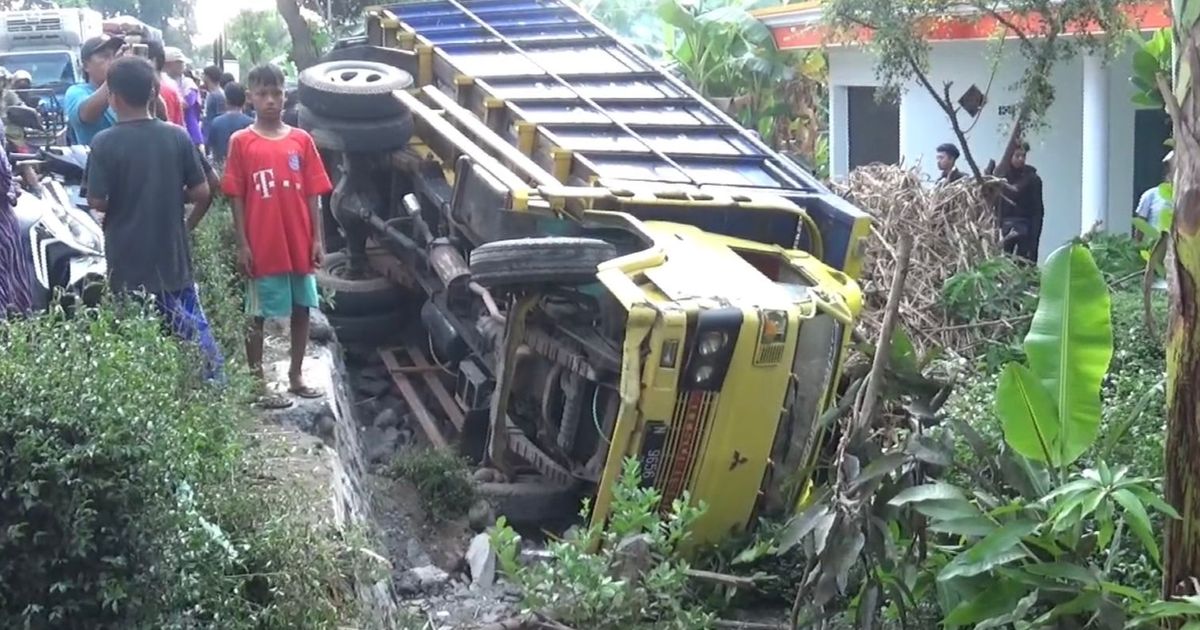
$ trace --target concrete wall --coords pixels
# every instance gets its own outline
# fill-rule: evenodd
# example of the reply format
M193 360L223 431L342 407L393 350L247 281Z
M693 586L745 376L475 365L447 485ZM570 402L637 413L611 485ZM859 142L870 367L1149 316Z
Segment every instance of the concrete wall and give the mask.
M1081 233L1082 119L1082 59L1057 65L1053 77L1057 97L1041 128L1026 136L1032 147L1028 162L1036 167L1043 178L1046 212L1041 249L1042 258L1058 246ZM972 84L989 93L988 102L976 120L960 112L960 125L969 129L969 143L982 170L989 159L999 159L1009 135L1005 126L1011 117L1000 115L1000 107L1017 103L1018 93L1014 88L1024 67L1015 42L1005 43L993 78L994 42L952 42L935 44L931 56L930 81L939 88L947 81L953 82L951 93L955 100ZM1128 80L1129 56L1113 61L1108 68L1109 168L1107 224L1113 230L1128 231L1132 182L1134 112ZM935 147L942 142L956 142L947 120L932 98L914 81L900 101L900 153L905 164L918 164L932 178L936 174ZM847 175L848 153L844 130L847 120L844 85L878 85L871 55L859 49L832 49L829 54L831 83L831 172L835 178ZM968 170L965 159L959 162L963 172Z

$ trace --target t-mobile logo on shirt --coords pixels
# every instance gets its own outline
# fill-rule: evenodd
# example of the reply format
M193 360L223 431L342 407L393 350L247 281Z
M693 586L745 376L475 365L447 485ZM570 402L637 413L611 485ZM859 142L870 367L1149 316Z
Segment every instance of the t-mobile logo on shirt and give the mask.
M270 199L272 190L276 187L276 183L273 169L270 168L257 171L252 174L252 178L255 183L255 188L259 193L262 199Z

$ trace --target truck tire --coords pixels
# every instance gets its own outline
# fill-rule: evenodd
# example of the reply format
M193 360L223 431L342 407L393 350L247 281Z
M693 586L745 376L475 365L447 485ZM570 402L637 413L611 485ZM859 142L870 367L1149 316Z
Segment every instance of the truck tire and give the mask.
M407 113L387 119L369 121L327 117L316 113L304 105L300 105L297 110L300 127L311 134L318 148L329 151L344 152L369 152L391 151L404 148L413 134L413 120L411 114Z
M618 256L612 244L597 239L566 237L540 237L497 241L485 244L473 250L470 255L470 269L473 280L486 287L497 287L546 284L586 284L594 281L598 265Z
M387 278L373 274L363 278L348 278L349 264L349 255L340 251L327 254L324 265L315 272L318 285L325 293L332 293L332 306L328 312L345 315L366 315L395 310L400 307L404 297L400 289Z
M393 118L409 113L404 105L394 97L393 91L411 88L414 79L409 73L389 65L360 60L341 60L321 63L308 68L300 74L298 92L300 102L316 114L329 117L360 120Z
M541 525L572 518L578 514L580 505L580 497L575 491L551 483L539 477L520 477L514 482L492 482L478 483L476 489L479 495L492 504L496 514L504 516L510 523L521 525Z
M326 315L340 343L379 345L394 341L400 336L411 317L408 311L400 309L368 315L349 315L330 313Z

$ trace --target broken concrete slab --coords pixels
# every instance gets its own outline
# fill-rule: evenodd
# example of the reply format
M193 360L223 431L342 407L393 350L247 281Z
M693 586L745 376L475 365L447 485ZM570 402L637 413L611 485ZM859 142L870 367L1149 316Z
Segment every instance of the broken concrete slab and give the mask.
M465 558L469 568L472 584L486 588L490 587L495 583L496 563L496 556L491 543L490 536L485 533L480 533L473 538L468 548Z

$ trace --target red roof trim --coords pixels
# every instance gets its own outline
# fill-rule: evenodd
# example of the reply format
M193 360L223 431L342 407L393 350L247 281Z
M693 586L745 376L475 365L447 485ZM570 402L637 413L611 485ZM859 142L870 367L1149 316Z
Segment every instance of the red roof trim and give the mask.
M930 25L925 38L934 41L963 41L991 39L1006 29L996 17L988 15L977 17L955 17L943 18ZM837 45L870 40L870 31L866 28L854 33L836 37L823 25L773 27L772 32L777 46L780 50L817 48L825 44ZM1170 10L1162 1L1151 1L1124 8L1130 20L1142 30L1153 30L1171 26ZM1009 14L1006 18L1022 27L1027 26L1032 30L1038 30L1038 23ZM1072 29L1072 33L1095 32L1100 31L1094 24ZM1015 37L1009 33L1005 37Z

